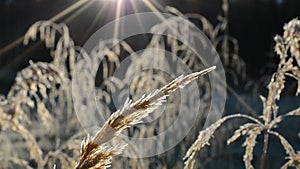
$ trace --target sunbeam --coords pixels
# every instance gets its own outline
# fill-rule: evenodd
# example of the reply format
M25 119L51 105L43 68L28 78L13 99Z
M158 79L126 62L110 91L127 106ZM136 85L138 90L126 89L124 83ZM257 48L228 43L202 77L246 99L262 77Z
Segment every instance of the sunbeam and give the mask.
M86 3L90 1L90 2L94 2L96 1L86 0L81 0L77 2L68 7L62 11L51 18L49 20L54 22L64 17L77 9ZM21 36L21 37L17 39L5 46L0 49L0 57L6 53L7 52L14 48L21 43L22 43L24 36Z
M118 0L117 3L116 13L115 18L117 20L119 17L120 19L121 13L121 9L123 0ZM114 39L118 38L119 31L120 27L119 28L120 23L121 22L117 21L116 22L116 24L114 28L114 37L113 37Z
M72 20L76 17L82 13L88 9L86 8L88 8L96 1L90 1L88 2L82 6L82 7L72 14L70 15L72 16L68 17L69 18L64 21L67 23L71 21L69 20Z
M101 15L102 15L104 11L107 7L109 3L104 3L101 7L97 14L96 15L92 22L89 26L84 36L85 37L89 35L92 30L96 25L99 21L101 17Z
M135 2L134 1L136 0L130 0L130 3L135 13L138 13L139 11ZM140 27L143 31L144 32L145 32L144 25L143 27L140 17L139 19L139 15L135 16L137 17L138 23Z
M90 32L91 30L96 24L100 19L100 16L105 12L103 11L107 10L108 4L114 3L116 4L115 15L115 19L117 19L124 15L126 9L124 5L127 1L128 2L130 3L134 11L132 12L137 12L138 8L137 1L129 0L130 1L124 0L112 0L108 1L98 0L80 0L78 1L62 11L51 18L48 20L55 22L64 17L70 14L75 11L72 15L64 21L68 22L76 17L85 11L87 11L90 6L95 2L99 2L103 5L102 6L96 16L93 20L86 33ZM142 0L138 2L142 2L153 12L165 11L163 7L156 1L151 2L148 0ZM0 49L0 57L21 43L24 37L22 36L9 44L5 46ZM122 24L120 26L120 22L116 22L116 25L114 29L114 38L117 38L119 35ZM157 14L160 20L164 21L165 19L160 13Z
M162 21L165 21L166 19L164 17L154 5L148 0L142 0L149 9L153 12L157 12L157 14L158 18Z
M162 11L166 11L164 7L158 2L155 0L150 1L152 2L152 4Z

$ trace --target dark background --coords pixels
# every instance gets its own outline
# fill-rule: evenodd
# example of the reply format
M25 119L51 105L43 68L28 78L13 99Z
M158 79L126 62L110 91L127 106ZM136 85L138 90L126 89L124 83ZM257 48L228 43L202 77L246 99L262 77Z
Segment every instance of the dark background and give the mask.
M229 0L230 5L229 16L229 34L239 40L240 55L246 63L247 69L247 78L253 80L258 79L261 75L260 69L267 63L275 61L273 49L274 44L273 37L277 34L282 34L282 26L291 19L300 16L300 12L299 8L300 4L300 0ZM39 20L45 20L52 17L75 2L77 0L2 0L0 3L0 49L22 36L32 24ZM49 54L42 44L32 50L26 50L29 49L21 44L0 56L0 82L1 93L6 93L13 81L16 72L27 65L29 59L38 60L45 60L49 59ZM77 45L82 45L91 34L103 25L114 18L116 6L113 2L106 8L95 26L90 32L85 32L94 19L102 4L100 1L96 3L72 19L68 20L69 15L57 21L58 23L67 21L72 37ZM217 15L220 14L222 1L218 0L167 0L160 2L163 6L168 5L175 7L184 13L199 13L205 16L213 23L217 23ZM139 12L150 11L142 2L137 0L136 2ZM126 5L126 14L132 13L132 9L130 5Z

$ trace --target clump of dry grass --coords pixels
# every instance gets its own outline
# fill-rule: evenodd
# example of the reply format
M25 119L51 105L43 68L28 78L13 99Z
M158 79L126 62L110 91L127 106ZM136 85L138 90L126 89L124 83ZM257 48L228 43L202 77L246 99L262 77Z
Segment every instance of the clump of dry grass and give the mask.
M220 55L222 62L227 74L233 77L235 83L238 83L238 75L244 79L246 78L246 67L245 63L241 57L239 57L239 45L238 40L234 37L229 35L229 26L228 22L229 18L229 13L230 5L228 0L222 0L222 12L217 18L219 22L214 26L208 19L203 16L199 14L191 13L193 14L185 14L184 16L192 20L196 20L201 22L201 30L205 33Z
M212 71L216 67L212 67L199 72L198 72L185 76L181 76L177 78L171 82L160 89L155 91L151 94L142 96L139 100L133 102L129 98L125 103L122 109L119 110L112 114L106 122L93 138L90 139L89 137L83 141L82 146L80 160L75 169L96 168L105 168L109 167L112 156L120 154L125 145L114 147L108 147L104 144L118 135L121 131L128 127L136 124L159 106L165 102L167 97L178 88L182 88L186 85L200 76Z
M53 59L52 63L30 63L30 66L19 73L15 83L8 95L0 99L0 131L11 129L21 134L25 140L30 157L24 160L12 157L5 158L23 168L52 168L55 164L60 168L68 168L75 166L75 168L108 168L111 164L113 156L120 154L126 145L109 146L108 141L117 136L123 130L138 123L161 104L165 102L169 94L182 87L199 76L211 71L213 67L200 72L185 76L181 76L162 88L148 95L144 95L138 100L134 102L128 99L122 108L110 116L105 124L94 137L88 137L82 141L81 154L79 152L81 139L73 137L61 145L55 147L53 151L46 152L37 141L34 132L24 125L32 122L28 114L31 108L37 108L38 120L45 126L55 127L51 123L54 118L55 111L49 109L48 100L63 113L76 117L72 109L61 107L63 103L67 102L71 103L69 88L75 61L75 48L73 40L70 38L68 28L63 24L57 24L47 21L40 21L33 25L25 35L24 44L28 44L30 40L36 40L38 35L40 39L46 43L46 47L50 49ZM215 131L226 121L233 118L245 118L252 121L243 125L235 131L232 137L228 139L228 145L242 136L246 136L244 161L246 168L253 168L251 162L253 158L253 149L256 144L257 137L262 133L266 133L265 142L268 143L268 135L274 135L280 140L289 157L287 161L281 168L299 167L299 152L295 152L287 140L279 133L273 130L285 117L299 115L299 108L283 115L278 115L278 107L275 102L279 100L283 89L286 76L292 77L298 80L298 87L297 94L300 94L299 55L299 20L294 20L286 25L284 36L276 36L276 51L280 56L281 60L277 71L273 76L269 86L269 94L267 98L262 97L264 108L262 119L257 119L247 115L237 114L225 117L201 132L191 148L187 150L185 168L193 168L197 154L203 147L207 146ZM244 65L237 55L238 51L237 41L228 35L228 0L223 0L223 8L224 16L219 16L220 22L215 28L204 16L192 15L183 15L174 8L167 8L170 12L182 17L186 17L200 20L204 30L216 47L221 49L225 66L233 66L243 74L244 70ZM107 78L114 73L114 68L120 64L120 52L122 47L126 52L135 54L126 41L122 42L112 49L107 48L105 43L111 43L101 41L96 51L90 55L100 55L107 53L103 61L103 77L117 88L123 84L119 79ZM172 53L176 55L182 54L183 61L195 71L202 70L203 64L187 46L169 37L166 42L171 46ZM131 89L143 93L151 88L141 85L149 78L154 78L153 72L144 72L142 81L135 79ZM164 49L167 45L155 34L148 46ZM101 98L105 99L108 105L112 102L108 92L98 90ZM161 129L172 122L170 115L167 121L163 119L159 121ZM154 133L154 127L144 127L142 133ZM141 65L145 63L143 59L134 58ZM229 50L229 44L233 45L233 54ZM97 68L96 61L92 60L92 66ZM205 82L203 86L209 89L209 83ZM185 153L185 145L179 148ZM105 106L105 111L110 114L109 108ZM152 86L158 87L157 80ZM209 101L209 93L204 96ZM157 29L162 30L163 27L158 25ZM165 79L160 77L163 85ZM138 168L146 168L133 164ZM57 139L60 143L64 140ZM177 26L183 28L182 24ZM140 69L130 69L138 71ZM73 153L68 153L71 149ZM76 164L76 159L80 160ZM133 163L138 160L133 159ZM145 166L151 167L147 163Z
M50 48L53 59L52 63L39 62L35 63L30 60L29 66L19 72L15 78L15 82L8 93L7 97L2 96L0 107L0 133L11 130L21 135L25 141L29 155L24 160L18 155L4 157L0 159L6 161L23 168L46 168L48 160L53 152L50 146L54 145L53 140L48 140L49 144L40 141L55 137L55 141L60 140L60 135L56 133L52 136L58 126L55 125L61 120L66 121L65 116L59 115L63 112L71 116L72 112L72 104L69 85L71 81L72 74L72 70L75 60L74 47L72 39L69 36L68 28L64 24L58 25L48 21L40 21L33 25L24 37L24 44L28 44L29 40L36 40L36 36L40 35L41 40L45 41L48 48ZM56 157L61 159L67 157L64 153L57 153L62 155ZM56 39L56 34L60 34L60 38ZM64 133L68 130L60 128ZM8 139L15 139L9 135Z
M51 21L39 21L35 23L29 28L24 37L23 41L24 45L28 45L30 41L31 40L36 41L37 39L38 34L40 39L40 40L45 42L46 47L50 49L50 53L53 58L53 59L52 63L58 67L59 67L62 72L70 76L74 69L75 60L76 56L76 52L74 43L70 35L68 27L64 24L63 23L59 24L57 24Z
M276 44L275 49L280 58L277 71L273 75L268 87L269 91L267 98L261 96L263 104L263 111L261 119L257 119L247 115L240 114L236 114L224 117L216 122L206 129L200 132L198 138L190 148L184 158L186 160L185 165L185 169L190 169L194 167L197 153L205 146L209 145L209 141L213 136L214 132L226 121L233 118L245 118L252 121L251 123L247 123L243 125L235 131L233 136L227 140L227 144L230 144L242 136L247 136L243 146L245 146L244 163L246 168L249 169L254 168L251 163L253 159L253 151L256 144L256 140L259 135L264 132L265 132L263 153L267 153L267 147L269 139L269 135L273 135L277 137L288 154L288 162L281 167L284 168L293 167L298 168L300 167L299 154L296 154L292 146L281 134L273 129L286 117L291 116L300 116L300 108L298 108L282 115L278 115L278 108L277 101L279 100L285 85L286 76L289 76L297 80L298 84L298 88L295 95L298 95L300 91L300 72L299 68L300 64L300 20L294 19L284 26L284 35L275 37Z
M31 158L37 161L42 161L42 151L31 132L26 128L26 124L31 123L29 109L36 108L38 117L42 124L46 126L46 127L50 127L50 123L52 119L52 116L47 109L44 100L49 98L49 94L47 91L51 90L58 84L62 84L64 81L64 76L60 72L54 65L50 64L40 63L42 62L36 63L30 62L31 65L19 72L16 78L15 83L8 94L7 98L3 101L0 107L0 127L1 131L5 131L11 129L16 132L20 134L25 140L27 144L29 152ZM59 91L59 88L54 89Z
M60 103L68 102L70 92L68 87L72 78L72 67L74 63L73 52L75 51L72 39L69 36L69 32L66 26L62 24L57 24L47 21L40 21L33 25L26 34L24 40L24 44L28 44L30 40L36 40L39 34L41 41L45 41L46 45L50 49L53 60L51 63L36 63L30 62L30 66L20 72L16 79L16 82L9 93L7 98L2 98L0 110L1 120L0 124L2 131L12 129L20 133L25 139L30 155L29 159L23 160L18 157L13 158L7 157L9 161L17 165L23 164L23 168L51 168L59 161L58 168L66 168L75 164L75 159L80 157L76 152L79 148L77 139L72 138L61 146L47 152L37 140L36 136L35 129L31 131L26 124L34 122L29 116L32 108L36 108L40 122L48 128L58 127L53 125L52 120L56 117L60 118L59 114L55 114L53 109L50 110L48 102L50 101L50 105L62 111L66 110L64 107L60 107ZM116 113L109 119L108 126L113 126L112 131L108 128L99 131L96 138L97 148L90 151L84 151L90 153L85 158L95 160L101 156L107 156L106 160L98 161L109 164L111 156L120 153L120 151L115 151L118 147L110 147L103 143L109 139L107 134L110 133L112 138L129 125L137 124L141 118L145 116L158 106L163 103L168 95L176 89L182 87L199 76L208 72L202 71L199 74L195 73L185 77L181 76L171 83L160 90L156 90L152 95L144 96L133 104L129 99L123 109ZM105 47L105 41L103 45L100 42L98 53L109 51L103 62L103 73L104 77L111 75L111 63L118 65L120 61L118 57L119 53L118 49L111 50ZM92 138L89 138L82 144L83 152L85 147L90 147ZM88 160L78 164L78 168L85 167L91 163ZM120 45L131 53L133 52L130 48L124 41ZM68 108L65 114L76 117ZM73 156L65 153L71 149ZM56 34L60 35L57 42L53 36L57 36ZM124 114L128 119L122 119ZM59 138L55 141L64 141ZM120 145L121 149L125 145ZM210 71L211 69L205 70Z

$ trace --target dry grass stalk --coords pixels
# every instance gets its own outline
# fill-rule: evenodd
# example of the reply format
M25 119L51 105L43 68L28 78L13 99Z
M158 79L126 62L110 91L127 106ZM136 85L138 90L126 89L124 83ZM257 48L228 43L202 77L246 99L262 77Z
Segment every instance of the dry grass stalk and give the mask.
M42 151L38 145L35 139L29 131L22 125L21 125L17 119L13 119L13 117L12 116L5 113L6 112L1 111L1 106L0 108L0 125L1 131L4 131L8 129L9 128L16 132L17 132L24 138L28 148L29 153L31 158L37 161L42 161ZM15 110L10 110L13 111L17 111Z
M299 169L300 167L300 154L299 152L296 154L293 148L290 144L282 135L277 132L273 131L271 131L270 134L275 135L280 141L286 151L287 155L288 153L288 158L286 159L290 159L280 168L282 169L286 169L290 167L296 167L294 168Z
M38 145L33 133L26 128L26 124L31 123L30 114L27 112L30 112L30 108L36 108L38 117L43 125L49 127L52 117L52 116L47 109L44 100L47 99L51 99L49 95L49 90L58 90L55 85L64 83L65 78L55 66L49 63L48 64L39 62L40 63L36 63L30 62L30 66L29 66L18 73L14 84L9 92L7 97L2 102L0 108L0 127L1 131L6 131L4 130L10 129L20 134L24 139L27 146L28 151L30 155L30 159L34 160L38 165L38 167L41 167L43 163L43 153L41 147Z
M6 160L14 164L15 164L20 167L24 169L33 169L30 165L29 167L28 161L16 158L10 157L4 159L0 159L1 162L4 162Z
M250 116L242 114L235 114L233 115L227 116L219 120L204 130L200 131L197 139L189 149L183 159L186 160L185 163L185 169L190 169L194 168L195 160L196 160L196 156L201 149L206 146L208 146L210 145L209 141L213 138L214 132L224 123L228 120L232 119L233 118L244 118L248 119L257 123L256 125L262 126L263 124L254 118L253 118ZM248 130L246 129L245 129L243 126L243 130ZM232 140L233 136L230 140ZM234 136L235 139L234 140L237 138L235 137Z
M119 110L112 114L101 129L97 133L94 137L90 139L89 137L83 141L80 160L75 169L98 168L106 168L109 166L112 156L120 153L123 147L119 148L107 148L104 144L111 139L116 136L123 130L128 127L136 124L159 106L165 102L169 94L173 92L177 89L183 87L199 77L215 69L215 67L211 67L207 69L185 76L181 76L177 78L171 82L160 89L155 91L147 96L145 95L138 100L134 102L128 99L125 103L122 109Z
M292 19L284 28L285 31L283 37L279 36L275 37L276 44L275 49L280 58L280 63L279 61L277 72L273 74L272 78L268 87L269 91L267 98L261 96L263 104L262 123L259 119L255 119L249 116L244 115L242 116L238 114L224 117L206 129L200 132L198 137L187 153L184 159L188 159L185 163L185 168L190 169L194 167L196 155L204 146L209 145L209 141L212 137L217 128L218 128L228 119L240 117L246 118L255 122L256 123L248 123L237 129L232 137L227 140L228 145L240 137L246 134L246 139L243 145L246 147L244 157L244 161L246 169L253 169L251 162L253 159L253 150L256 144L257 137L263 132L265 133L264 144L261 169L262 168L265 155L267 152L267 148L269 137L269 133L279 138L290 159L283 167L284 168L291 166L299 168L299 156L294 151L292 147L286 139L278 133L272 130L286 117L291 116L300 116L300 107L285 114L278 116L278 108L277 103L285 86L285 80L286 76L290 76L296 79L298 83L298 88L296 94L298 96L300 89L300 72L299 68L300 64L300 21L296 19Z
M51 21L38 21L29 28L24 37L23 43L24 45L28 45L30 40L36 41L38 35L40 35L40 40L44 41L46 46L46 47L50 49L51 56L53 57L53 64L61 69L62 72L71 77L74 69L75 63L75 54L76 56L75 46L73 41L70 35L68 27L64 24L63 23L59 24L57 24ZM58 35L59 35L58 41L57 39L56 39Z
M41 121L45 126L49 126L51 116L42 100L49 98L45 90L48 90L56 84L61 84L63 80L63 76L58 72L60 71L50 64L40 63L34 63L30 62L30 66L24 69L18 74L16 78L15 83L8 94L6 102L2 104L0 108L3 111L0 111L0 127L2 132L8 129L12 129L13 131L17 132L24 138L27 145L30 157L38 163L41 163L43 159L42 156L42 151L31 132L23 125L30 122L29 114L23 112L27 112L25 107L29 107L32 108L36 106L39 117ZM37 95L39 92L40 96Z
M58 25L47 21L41 21L33 25L29 30L24 39L24 43L27 44L31 38L35 40L39 32L41 40L45 41L47 47L50 48L53 59L53 63L44 63L42 62L34 63L30 60L30 65L17 74L14 84L6 97L1 98L0 111L0 131L4 131L10 129L20 134L25 140L30 156L28 160L32 160L34 164L38 168L44 168L45 160L43 157L44 155L42 151L43 146L38 145L34 131L30 130L31 125L38 123L32 119L37 117L39 122L40 122L49 130L53 129L53 124L55 113L53 110L50 112L48 109L49 106L60 108L58 103L62 98L64 103L67 102L67 98L65 94L69 91L65 88L70 85L64 85L69 83L74 59L74 47L72 39L69 36L69 32L66 26L62 24ZM56 43L55 38L56 34L60 34L62 37ZM30 112L34 111L35 109L37 113L37 116L32 115ZM15 159L13 157L8 159L14 163L11 159ZM68 113L71 109L67 109Z
M247 136L245 141L243 145L244 147L245 145L245 153L243 159L245 163L245 167L248 169L252 169L254 168L251 163L251 162L253 159L253 151L256 144L256 140L258 136L264 129L263 127L254 127L254 128L249 130L247 134L249 136Z

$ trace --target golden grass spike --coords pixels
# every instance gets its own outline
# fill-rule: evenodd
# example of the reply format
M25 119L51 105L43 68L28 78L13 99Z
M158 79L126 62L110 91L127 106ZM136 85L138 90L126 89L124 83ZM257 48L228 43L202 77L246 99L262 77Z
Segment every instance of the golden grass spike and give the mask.
M246 135L249 131L250 130L254 128L254 127L258 127L258 124L252 123L247 123L241 126L240 127L239 129L235 130L234 135L227 140L227 145L228 145L234 142L239 138L244 135Z
M186 160L184 164L185 164L184 169L193 169L195 164L196 156L201 149L206 146L209 146L210 144L209 142L210 140L213 136L216 130L224 123L228 120L230 119L237 118L244 118L250 120L254 122L259 126L263 126L263 124L261 122L254 118L250 116L242 114L235 114L227 116L226 116L222 118L204 130L200 131L198 136L196 140L193 144L188 150L184 158L182 159Z
M128 98L122 109L118 110L110 116L106 122L93 138L88 138L82 142L82 145L80 161L75 168L80 169L92 168L99 169L106 168L110 165L112 157L116 155L121 153L125 145L120 146L122 147L109 148L104 144L116 136L124 129L135 124L140 122L140 120L147 116L162 104L166 101L166 99L170 93L174 92L177 88L182 88L194 80L203 75L208 73L217 67L214 66L207 69L194 73L184 76L180 76L171 82L160 89L155 91L148 95L144 95L138 100L134 102Z
M298 151L298 154L297 154L292 158L289 157L289 161L288 161L280 168L283 169L288 169L290 167L295 167L296 169L300 169L300 154Z
M244 146L246 147L245 153L243 157L244 162L245 164L245 168L248 169L254 169L254 168L251 163L251 162L253 159L253 151L256 144L256 140L258 136L262 132L264 128L262 127L257 127L255 128L254 128L249 131L248 132L248 136L245 141L243 145Z
M124 129L130 126L140 122L140 120L146 116L166 101L167 96L178 88L182 88L186 85L200 76L205 74L215 69L215 66L199 72L193 73L189 75L185 76L181 76L177 78L171 82L160 89L153 92L147 96L145 95L138 100L132 104L132 100L128 99L127 100L124 105L123 108L113 113L104 125L95 136L93 139L96 144L100 144L104 143L114 137Z
M36 141L32 134L26 128L19 124L13 123L12 124L12 129L17 132L20 133L25 140L29 151L30 157L35 160L38 164L42 163L43 159L42 157L43 153Z
M87 139L88 140L83 141L82 153L80 158L80 162L76 165L75 169L90 169L88 168L97 169L105 169L110 167L111 163L112 157L117 155L121 153L125 147L126 145L117 146L113 147L110 147L104 144L100 145L94 144L91 140Z
M293 158L296 154L293 148L290 144L282 135L277 132L273 131L271 131L268 133L275 135L280 141L287 154L288 154L290 158Z

